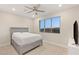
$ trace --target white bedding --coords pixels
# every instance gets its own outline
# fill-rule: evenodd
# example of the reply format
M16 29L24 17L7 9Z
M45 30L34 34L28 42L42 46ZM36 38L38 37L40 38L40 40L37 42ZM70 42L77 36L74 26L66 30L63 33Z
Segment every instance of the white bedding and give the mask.
M16 32L12 34L12 40L13 40L19 45L29 44L36 41L41 40L41 36L38 34L34 34L26 32Z

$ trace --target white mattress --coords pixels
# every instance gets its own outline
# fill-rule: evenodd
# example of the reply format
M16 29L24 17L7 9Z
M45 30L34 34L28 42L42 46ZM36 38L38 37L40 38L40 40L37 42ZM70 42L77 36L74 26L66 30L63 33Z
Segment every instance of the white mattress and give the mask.
M38 34L34 34L26 32L20 33L22 32L16 32L12 34L12 40L13 40L19 45L29 44L35 42L39 40L41 40L42 37Z

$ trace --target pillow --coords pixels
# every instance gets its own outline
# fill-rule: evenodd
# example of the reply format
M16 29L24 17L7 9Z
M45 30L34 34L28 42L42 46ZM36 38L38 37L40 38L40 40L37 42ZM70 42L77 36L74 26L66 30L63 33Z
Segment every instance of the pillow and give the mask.
M16 34L21 34L21 32L13 32L14 36Z

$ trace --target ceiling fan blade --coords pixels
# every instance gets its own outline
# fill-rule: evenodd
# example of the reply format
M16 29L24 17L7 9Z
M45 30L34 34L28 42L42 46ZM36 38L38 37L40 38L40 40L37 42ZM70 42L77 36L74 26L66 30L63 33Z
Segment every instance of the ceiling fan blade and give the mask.
M30 13L34 11L32 10L33 11L29 11L26 13Z
M23 7L30 9L34 9L33 8L26 6Z
M25 11L24 13L30 13L34 11L27 11L29 12Z
M35 10L38 12L44 12L46 11L40 10Z

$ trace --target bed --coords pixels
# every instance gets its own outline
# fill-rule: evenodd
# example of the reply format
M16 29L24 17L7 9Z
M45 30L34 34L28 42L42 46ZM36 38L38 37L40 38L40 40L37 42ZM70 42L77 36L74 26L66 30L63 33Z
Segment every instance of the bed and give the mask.
M29 33L28 30L30 29L26 28L21 27L23 28L19 27L12 27L10 28L11 40L11 45L15 48L18 53L18 54L22 55L37 47L42 45L42 38L39 34Z

